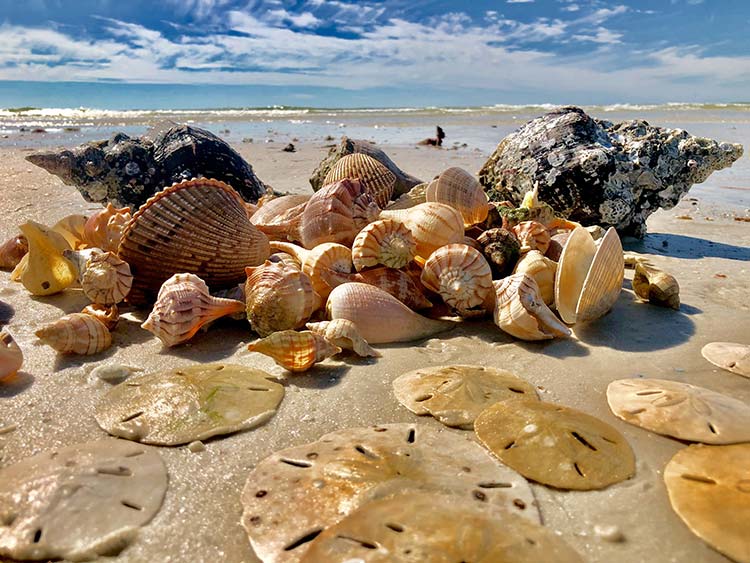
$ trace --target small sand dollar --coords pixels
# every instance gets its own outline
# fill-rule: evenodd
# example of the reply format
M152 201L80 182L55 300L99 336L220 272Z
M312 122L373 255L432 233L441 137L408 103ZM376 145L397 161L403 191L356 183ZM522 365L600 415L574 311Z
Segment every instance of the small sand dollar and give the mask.
M735 561L746 563L750 561L750 443L718 446L692 445L677 452L667 465L664 472L664 479L673 509L694 533L714 548Z
M715 342L707 344L703 347L701 352L704 358L715 365L721 368L746 377L750 377L750 345L726 342Z
M481 413L475 422L475 432L479 440L503 462L529 479L558 488L582 490L600 489L631 477L635 472L635 461L633 452L624 437L615 429L597 418L568 407L523 399L495 404Z
M657 379L625 379L611 382L607 389L607 397L611 410L615 415L629 423L651 431L684 440L715 444L727 444L750 441L750 406L740 400L703 388L680 382Z
M421 490L436 493L451 493L475 503L497 506L539 524L540 517L531 489L523 477L498 462L480 446L463 435L446 429L434 430L411 424L390 424L378 427L347 429L327 434L315 442L282 450L261 461L249 475L241 499L244 509L242 520L256 554L266 563L299 561L315 537L367 502L400 492Z
M392 563L405 562L454 563L461 562L484 563L547 561L562 563L582 562L580 556L560 538L546 529L491 505L478 503L456 496L411 492L369 502L335 525L322 532L311 544L302 561L306 563L329 562Z
M266 422L275 412L284 395L284 387L272 380L272 376L260 370L234 365L212 363L179 368L157 373L133 377L109 390L98 403L95 414L98 424L106 431L113 435L145 443L161 445L177 445L259 426Z
M396 397L402 405L417 415L430 414L447 426L459 427L465 429L473 429L475 418L486 408L502 400L525 397L531 399L537 398L535 390L531 384L507 371L480 366L457 365L423 368L406 373L394 380L393 386Z
M125 548L136 535L138 528L149 522L160 508L167 488L167 472L161 457L155 450L123 440L106 439L47 451L0 470L0 556L22 560L31 559L64 559L76 561L94 558L101 554L113 555Z

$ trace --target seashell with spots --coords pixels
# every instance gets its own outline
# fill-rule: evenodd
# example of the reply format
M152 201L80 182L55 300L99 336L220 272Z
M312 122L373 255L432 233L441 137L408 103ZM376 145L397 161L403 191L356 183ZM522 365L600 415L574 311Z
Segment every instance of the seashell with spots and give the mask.
M291 372L305 372L315 364L341 352L341 348L330 343L321 335L308 331L297 332L291 329L275 332L264 338L248 345L248 350L261 353L270 357L279 365Z
M37 330L35 334L41 342L50 346L62 354L92 355L103 351L111 346L112 340L110 332L102 322L93 316L83 313L74 313L65 316Z
M63 251L70 248L68 242L58 233L38 223L30 221L19 227L29 243L29 251L17 265L11 277L19 280L30 293L41 296L58 293L70 286L76 281L76 273L74 265L63 256Z
M483 254L492 268L494 276L497 280L511 273L520 255L520 243L512 231L502 228L493 228L485 231L477 238L477 242L481 246Z
M381 219L366 226L358 233L353 242L351 254L354 267L358 271L371 267L382 265L397 269L406 266L414 257L416 253L416 242L410 230L401 222L391 219Z

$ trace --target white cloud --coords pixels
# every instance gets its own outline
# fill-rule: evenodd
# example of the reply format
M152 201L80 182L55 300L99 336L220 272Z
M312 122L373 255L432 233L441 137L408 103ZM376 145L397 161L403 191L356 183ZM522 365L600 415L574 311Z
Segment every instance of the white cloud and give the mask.
M581 9L579 5L574 3L565 6L561 8L563 11L572 12L576 12L580 10Z
M593 34L577 34L573 36L573 39L579 41L587 41L602 44L615 44L622 43L621 39L624 35L622 34L614 32L602 27L598 27Z
M602 8L595 11L590 15L583 17L578 20L579 23L590 23L596 25L598 25L615 16L623 14L630 10L626 5L618 5L613 8Z
M506 3L511 4L528 3L532 3L535 1L533 0L506 0Z
M304 28L313 27L317 27L321 22L315 15L310 12L302 12L298 14L293 14L283 9L267 11L269 21L279 24L290 23L296 27Z

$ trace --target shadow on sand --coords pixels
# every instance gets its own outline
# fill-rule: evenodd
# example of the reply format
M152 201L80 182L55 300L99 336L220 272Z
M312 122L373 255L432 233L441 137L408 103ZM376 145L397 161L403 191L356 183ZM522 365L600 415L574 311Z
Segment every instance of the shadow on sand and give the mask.
M659 233L649 233L643 240L627 239L627 242L623 241L624 250L642 253L654 253L678 258L691 259L699 259L710 257L741 261L750 261L750 248L711 241L706 239L677 234Z

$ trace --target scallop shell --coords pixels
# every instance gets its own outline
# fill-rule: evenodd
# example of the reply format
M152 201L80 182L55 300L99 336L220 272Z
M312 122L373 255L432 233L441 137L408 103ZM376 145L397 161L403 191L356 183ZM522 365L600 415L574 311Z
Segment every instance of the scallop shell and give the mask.
M0 382L7 378L14 376L21 367L23 362L23 355L21 350L11 335L4 328L0 333Z
M515 234L520 244L520 252L523 253L532 250L539 250L543 255L549 247L551 238L548 230L542 223L535 221L523 221L512 228L513 233Z
M500 278L504 277L510 273L517 262L520 252L520 245L515 235L512 231L502 228L493 228L487 230L478 237L477 241L482 248L482 253L490 265L496 278Z
M87 219L84 215L74 214L65 217L58 221L51 229L61 235L72 249L83 248L87 243L85 242L84 229Z
M393 193L396 181L395 175L382 164L375 159L365 154L359 153L354 153L341 157L327 173L323 183L324 186L346 178L357 179L361 182L365 191L370 194L380 208L384 208L388 203Z
M440 248L430 255L424 266L421 276L421 280L425 287L439 294L447 305L463 318L481 316L492 310L494 303L494 291L490 266L480 252L469 246L462 244L450 244Z
M271 357L279 365L291 372L303 372L309 369L316 363L341 352L341 348L330 343L322 336L309 331L296 332L292 330L277 331L267 337L252 343L248 345L248 350L261 353Z
M494 315L494 321L499 328L517 338L524 340L540 340L551 339L557 336L569 337L571 332L565 325L560 322L554 314L544 303L540 294L539 288L533 278L523 273L518 273L507 277L502 280L493 282L496 294L496 303Z
M329 342L344 349L353 351L361 357L379 357L382 355L370 346L367 342L360 334L355 324L349 320L343 319L336 319L331 321L326 321L314 323L307 323L306 327L311 331L322 336Z
M330 288L335 288L345 283L356 282L371 285L384 291L397 299L411 309L415 310L429 308L433 305L427 298L420 283L408 273L403 271L385 267L381 267L352 274L341 273L327 269L321 272L321 277Z
M300 210L304 209L304 205L310 200L311 195L300 195L295 194L291 195L287 195L274 198L266 202L250 217L250 221L257 226L276 224L292 209L296 208Z
M133 286L128 298L131 303L139 305L154 301L163 282L175 273L193 273L204 279L209 286L219 289L232 286L244 280L244 267L262 263L270 253L267 237L248 220L241 196L228 185L216 180L196 179L176 184L163 190L148 200L137 212L124 230L118 251L119 257L130 264L134 277Z
M337 243L322 243L309 251L302 265L302 271L308 275L315 290L323 300L327 299L333 287L326 282L323 276L323 272L329 270L346 274L350 273L352 269L352 251L347 247Z
M366 226L358 233L353 242L351 254L355 269L359 271L367 267L372 267L380 264L398 269L407 265L414 257L416 253L416 242L410 230L400 222L390 219L381 219Z
M133 278L130 267L127 262L123 261L110 251L94 256L87 261L85 270L81 276L81 286L85 295L93 302L104 305L110 305L119 303L127 297L133 284Z
M108 305L103 305L95 303L85 306L81 313L91 315L105 325L109 331L114 330L119 320L119 310L116 304Z
M521 273L525 273L533 278L539 287L541 296L546 305L552 305L554 302L554 284L557 267L556 262L547 258L538 250L531 250L523 255L517 263L513 271L514 274Z
M381 212L381 218L390 218L402 222L411 232L416 242L416 254L425 259L438 248L447 244L462 242L464 235L464 225L462 216L457 210L445 204L433 202L427 202L406 210L386 211Z
M594 320L604 315L613 307L621 292L624 275L624 262L622 245L616 230L611 226L601 240L583 285L576 309L576 322L584 322Z
M638 297L653 304L672 308L676 310L680 309L679 285L676 279L671 275L657 268L641 263L637 263L635 267L635 272L632 284L633 289Z
M15 268L28 251L28 242L25 236L21 235L16 235L4 243L0 247L0 269L11 269Z
M29 221L19 227L29 243L29 252L19 264L16 269L19 274L19 278L24 287L34 295L49 295L60 292L71 285L76 281L76 272L73 264L62 255L63 251L70 247L62 236L40 224Z
M465 228L482 222L487 218L489 207L488 198L478 180L470 173L458 167L453 167L446 170L428 184L426 191L426 201L444 203L458 210L462 215Z
M108 203L107 207L89 217L84 226L84 240L88 246L100 248L105 251L117 252L123 230L131 219L131 207L115 208L112 203Z
M60 353L65 354L71 354L90 355L98 353L110 347L112 343L111 334L105 325L93 316L82 313L75 313L61 317L56 321L41 328L34 333L44 343L49 345Z
M308 321L313 312L321 306L321 298L314 290L309 277L298 268L284 264L267 261L263 265L253 268L246 268L247 278L245 288L247 317L253 331L264 337L276 331L291 330L301 327Z
M451 328L456 325L450 322L430 319L417 314L385 291L370 285L359 283L347 283L335 288L329 296L326 306L327 312L332 320L343 318L354 322L361 335L371 344L413 341L429 337Z
M162 285L152 311L141 327L157 336L165 346L174 346L192 338L202 326L219 318L243 310L246 305L241 301L214 297L210 295L208 287L204 281L194 274L175 274Z

